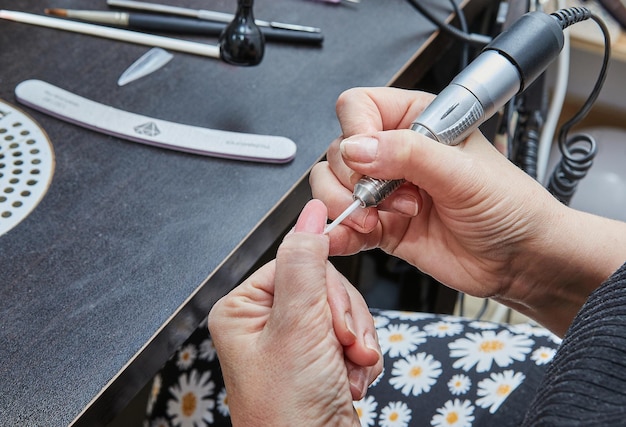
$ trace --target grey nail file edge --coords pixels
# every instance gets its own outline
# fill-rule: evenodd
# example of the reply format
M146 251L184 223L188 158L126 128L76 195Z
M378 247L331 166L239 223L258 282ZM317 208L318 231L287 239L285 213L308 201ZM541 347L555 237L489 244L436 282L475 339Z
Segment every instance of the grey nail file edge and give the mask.
M43 81L34 79L24 81L17 85L15 92L17 100L23 104L63 120L110 135L137 142L174 150L209 156L250 161L276 163L285 163L292 160L296 153L296 144L287 137L233 132L210 129L157 119L125 111L87 99Z

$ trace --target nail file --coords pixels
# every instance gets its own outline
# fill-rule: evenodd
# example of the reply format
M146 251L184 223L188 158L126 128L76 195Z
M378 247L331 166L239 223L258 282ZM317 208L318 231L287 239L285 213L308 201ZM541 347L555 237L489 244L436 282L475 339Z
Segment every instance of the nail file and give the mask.
M209 156L249 161L276 163L285 163L292 160L296 153L296 144L287 137L233 132L199 127L157 119L122 110L90 100L40 80L27 80L17 85L15 90L16 98L23 104L68 122L127 140L174 150Z

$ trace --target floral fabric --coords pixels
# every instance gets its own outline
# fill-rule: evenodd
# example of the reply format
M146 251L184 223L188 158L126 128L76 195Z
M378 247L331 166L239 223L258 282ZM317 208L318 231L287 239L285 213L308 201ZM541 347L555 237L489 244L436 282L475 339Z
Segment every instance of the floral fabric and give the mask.
M398 427L412 426L457 427L518 425L522 422L525 410L545 369L552 359L560 342L558 338L545 329L528 324L514 325L499 324L451 316L372 309L384 358L384 371L370 387L367 396L354 404L363 426ZM170 427L229 426L227 398L217 358L207 327L203 324L169 361L161 372L155 377L147 408L146 427Z

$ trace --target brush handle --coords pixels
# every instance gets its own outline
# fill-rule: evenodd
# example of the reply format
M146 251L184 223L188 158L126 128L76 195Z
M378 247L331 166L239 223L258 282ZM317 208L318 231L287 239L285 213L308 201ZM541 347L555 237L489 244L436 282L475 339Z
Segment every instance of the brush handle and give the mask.
M194 42L149 34L86 23L78 22L21 12L6 10L0 10L0 19L3 19L38 26L56 29L126 42L154 47L160 47L166 49L220 59L219 46Z
M174 32L184 34L193 34L213 36L219 36L226 27L224 23L178 17L162 16L150 14L139 14L131 13L128 17L128 25L132 28L147 30L165 32ZM316 45L323 43L323 35L319 33L288 30L270 27L260 27L261 32L267 41L287 42Z

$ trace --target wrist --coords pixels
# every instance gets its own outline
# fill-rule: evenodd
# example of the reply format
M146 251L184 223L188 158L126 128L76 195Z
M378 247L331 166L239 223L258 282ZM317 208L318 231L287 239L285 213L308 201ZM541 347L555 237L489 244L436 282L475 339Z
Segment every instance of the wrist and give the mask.
M337 386L338 378L345 377L346 372L326 372L319 370L321 376L329 379L305 392L310 382L286 381L270 367L266 366L268 372L275 372L264 377L252 379L244 373L224 376L232 425L236 427L259 426L284 427L298 426L317 427L360 427L360 423L352 402L348 385Z
M269 398L264 402L252 405L248 403L242 406L230 404L231 422L233 427L263 426L280 427L304 426L311 427L360 427L360 421L353 407L333 408L326 407L317 409L310 407L302 408L286 405L276 405L276 399Z
M547 213L537 224L538 228L531 236L515 263L513 282L509 289L513 291L497 299L537 321L560 336L564 335L573 319L592 292L626 261L626 224L572 209L555 201L556 205L547 207L542 211Z

